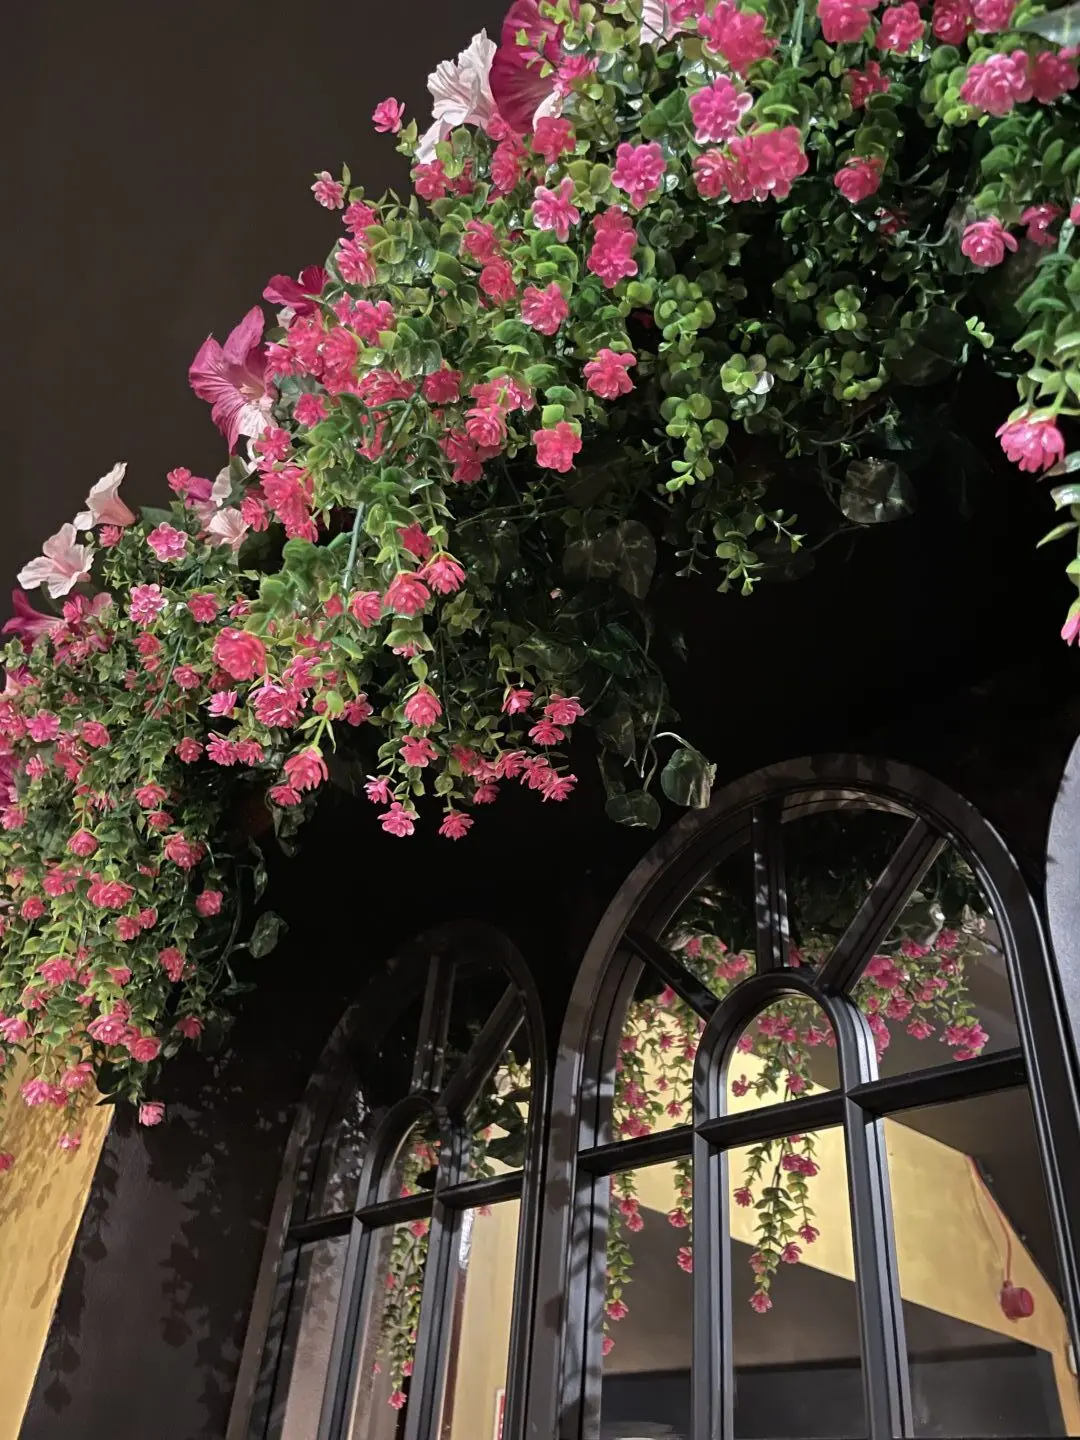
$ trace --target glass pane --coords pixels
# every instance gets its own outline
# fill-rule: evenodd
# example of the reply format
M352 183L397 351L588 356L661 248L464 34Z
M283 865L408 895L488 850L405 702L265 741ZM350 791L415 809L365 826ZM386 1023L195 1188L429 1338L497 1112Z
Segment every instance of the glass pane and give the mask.
M840 1084L834 1034L828 1018L814 1002L793 995L769 1006L757 1016L738 1041L728 1066L728 1110L736 1111L779 1103L805 1095L835 1089Z
M306 1207L302 1206L299 1193L294 1219L308 1219L352 1209L356 1203L367 1142L373 1128L373 1117L355 1080L350 1078L340 1089L333 1106L320 1144L315 1154L314 1175L306 1199Z
M880 1074L889 1076L1009 1048L1019 1043L1004 955L990 905L969 868L953 847L947 847L914 893L879 952L871 961L854 992L861 1008L869 1015L878 1045Z
M1055 1250L1030 1102L1025 1089L911 1111L885 1122L900 1288L903 1296L916 1435L940 1437L1080 1434L1080 1401L1060 1295Z
M531 1091L531 1062L528 1055L527 1034L523 1024L506 1049L470 1111L470 1127L471 1141L467 1171L467 1179L485 1178L520 1169L524 1163Z
M268 1346L269 1369L276 1363L273 1402L265 1434L273 1440L315 1440L326 1379L348 1237L339 1236L294 1249L286 1256L280 1271L273 1332L280 1316L280 1346Z
M721 998L742 978L753 971L755 961L756 933L753 856L749 848L743 847L712 869L680 907L662 936L662 942L684 966Z
M601 1395L601 1434L605 1440L651 1436L689 1436L692 1292L691 1197L690 1158L619 1174L611 1178Z
M411 1128L401 1145L393 1163L383 1180L379 1198L385 1200L433 1191L439 1162L439 1143L435 1118L430 1115L426 1115Z
M372 1236L372 1259L367 1281L371 1298L361 1342L358 1381L349 1433L350 1440L394 1440L401 1433L413 1366L425 1263L428 1249L429 1221L420 1220L379 1230Z
M731 1208L732 1327L736 1375L735 1434L742 1440L780 1440L785 1437L856 1437L866 1434L844 1140L839 1128L785 1137L733 1151L729 1158L729 1178L734 1202Z
M805 965L817 968L829 955L911 826L911 816L860 806L822 811L789 821L782 827L790 932L789 960L794 966Z
M692 1073L697 1046L703 1026L693 1010L667 988L662 986L647 967L642 975L626 1013L617 1057L613 1109L613 1136L617 1139L632 1138L690 1122Z
M514 1201L463 1213L459 1235L457 1264L452 1292L451 1346L443 1407L442 1440L488 1440L496 1435L504 1401L513 1307L516 1252L520 1204Z

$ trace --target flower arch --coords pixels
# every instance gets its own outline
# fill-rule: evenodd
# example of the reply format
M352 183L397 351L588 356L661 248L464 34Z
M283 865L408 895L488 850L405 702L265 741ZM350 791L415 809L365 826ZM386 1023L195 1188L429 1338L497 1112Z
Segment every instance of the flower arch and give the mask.
M266 284L274 321L255 305L223 342L206 339L189 375L228 443L231 459L215 480L172 469L170 508L133 514L121 497L119 464L19 576L61 606L49 615L17 594L0 715L5 956L0 973L2 1058L30 1054L26 1102L71 1105L92 1076L108 1098L141 1102L145 1124L163 1117L153 1093L163 1060L210 1025L236 988L234 956L268 951L281 926L271 911L252 921L266 879L261 858L232 820L251 799L265 797L279 840L287 846L336 766L359 770L384 832L405 839L422 823L457 841L509 782L559 804L575 790L565 745L582 722L595 734L613 820L655 827L661 803L706 804L714 770L696 746L674 733L647 600L655 574L707 571L744 593L798 550L804 536L769 487L777 465L814 477L848 523L874 524L908 512L946 426L928 424L924 400L978 355L1017 381L1019 406L998 429L1005 453L1029 473L1065 476L1076 467L1060 425L1077 413L1080 270L1075 255L1077 144L1075 6L1051 11L1031 0L936 0L928 19L916 5L809 0L514 0L497 43L483 34L431 76L434 122L422 137L391 98L372 117L412 160L413 197L370 199L347 172L316 175L313 197L345 225L325 264ZM1080 534L1080 491L1067 477L1051 492L1063 518L1047 538ZM1080 636L1080 599L1062 633Z

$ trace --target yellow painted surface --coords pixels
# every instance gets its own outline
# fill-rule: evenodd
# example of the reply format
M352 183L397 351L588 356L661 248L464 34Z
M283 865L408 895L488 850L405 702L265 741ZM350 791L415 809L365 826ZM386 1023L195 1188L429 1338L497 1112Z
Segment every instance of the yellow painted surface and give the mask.
M505 1386L512 1314L514 1274L520 1204L516 1201L495 1205L487 1216L475 1212L470 1239L470 1249L464 1274L465 1293L455 1381L449 1405L449 1440L495 1440L498 1394Z
M0 1176L0 1440L17 1439L94 1172L112 1115L112 1107L96 1107L91 1096L76 1126L63 1113L50 1106L27 1108L17 1093L25 1074L21 1065L16 1065L5 1087L6 1104L0 1114L0 1149L15 1153L14 1167ZM83 1136L79 1150L67 1153L56 1149L59 1135L74 1128Z

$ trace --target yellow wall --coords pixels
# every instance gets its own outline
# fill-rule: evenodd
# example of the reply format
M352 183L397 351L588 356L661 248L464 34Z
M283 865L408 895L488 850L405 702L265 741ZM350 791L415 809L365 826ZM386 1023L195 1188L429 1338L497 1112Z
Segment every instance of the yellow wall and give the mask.
M0 1440L16 1440L43 1351L49 1326L113 1108L89 1104L76 1126L54 1107L26 1108L18 1094L18 1086L26 1075L18 1063L5 1086L6 1105L0 1113L0 1149L15 1153L14 1167L0 1176ZM79 1150L65 1153L56 1148L59 1135L76 1128L83 1138Z

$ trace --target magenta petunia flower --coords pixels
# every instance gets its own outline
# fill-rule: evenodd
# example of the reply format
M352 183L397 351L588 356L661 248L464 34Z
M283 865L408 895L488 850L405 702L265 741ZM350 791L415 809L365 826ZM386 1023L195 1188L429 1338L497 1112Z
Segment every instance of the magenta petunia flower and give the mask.
M272 276L263 291L263 298L273 304L290 308L296 316L314 315L318 310L317 299L327 284L328 274L323 266L309 266L302 270L297 280L283 274Z
M228 442L230 451L235 449L241 436L256 437L268 427L270 410L274 396L267 382L265 348L262 342L264 316L260 307L254 306L228 336L223 346L211 336L201 346L189 369L189 381L195 394L212 405L212 418Z

